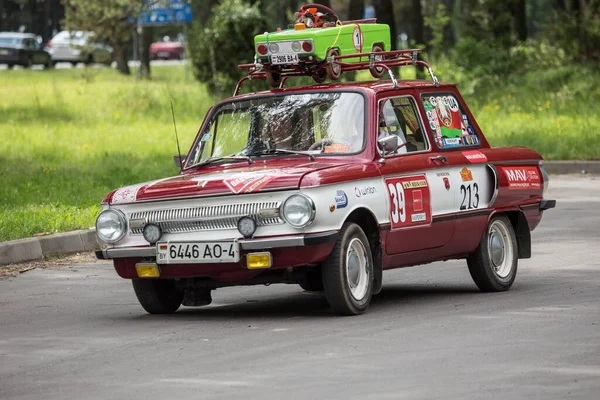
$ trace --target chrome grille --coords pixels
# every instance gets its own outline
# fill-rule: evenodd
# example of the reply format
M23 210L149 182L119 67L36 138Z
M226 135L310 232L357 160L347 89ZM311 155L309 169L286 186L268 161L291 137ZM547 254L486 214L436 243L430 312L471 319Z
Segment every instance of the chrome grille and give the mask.
M216 205L201 207L170 209L130 213L129 219L145 219L147 223L155 223L161 226L162 230L167 233L175 233L229 229L233 229L237 228L238 219L243 216L250 216L257 222L258 226L274 225L285 223L281 217L267 218L262 218L259 214L261 209L268 209L279 208L281 202L262 202L258 203L247 203L223 205ZM142 234L142 228L131 229L132 234Z

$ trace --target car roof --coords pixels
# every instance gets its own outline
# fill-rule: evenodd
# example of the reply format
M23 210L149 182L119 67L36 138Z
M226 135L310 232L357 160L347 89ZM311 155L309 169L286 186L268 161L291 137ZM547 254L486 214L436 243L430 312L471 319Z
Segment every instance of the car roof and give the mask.
M21 39L30 38L37 38L38 35L30 33L10 32L0 32L0 38L23 38Z
M398 80L398 88L395 88L393 82L389 80L375 80L373 81L349 82L338 83L320 84L299 87L283 88L238 95L228 99L237 99L247 97L268 95L301 92L318 90L322 91L327 90L349 90L356 89L367 92L371 92L375 94L395 90L405 90L425 88L437 88L432 80ZM452 88L456 86L450 83L440 82L438 88Z

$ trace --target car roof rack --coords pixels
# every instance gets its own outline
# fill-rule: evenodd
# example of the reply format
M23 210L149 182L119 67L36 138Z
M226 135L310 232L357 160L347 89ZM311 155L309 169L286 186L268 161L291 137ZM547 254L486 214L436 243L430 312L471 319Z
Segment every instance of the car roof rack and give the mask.
M389 75L395 89L398 89L398 82L391 69L392 67L411 66L421 65L426 68L435 86L439 87L439 81L430 66L425 62L418 59L418 55L422 51L419 49L409 49L405 50L399 50L348 54L329 57L321 66L319 70L312 70L308 72L297 66L293 65L288 66L282 69L272 69L255 60L255 63L241 64L237 68L248 70L247 75L241 78L237 84L233 96L238 95L242 85L246 80L262 79L266 79L266 72L278 73L281 77L280 89L284 87L286 82L289 77L300 76L310 76L317 71L324 69L327 63L335 63L340 66L342 72L361 70L367 70L371 68L384 68ZM354 59L361 58L359 62L347 62L348 59Z

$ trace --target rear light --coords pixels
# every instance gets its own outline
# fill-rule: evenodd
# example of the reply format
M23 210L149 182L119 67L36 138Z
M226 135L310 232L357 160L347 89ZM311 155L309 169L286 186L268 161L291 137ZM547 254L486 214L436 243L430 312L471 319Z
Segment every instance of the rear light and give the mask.
M51 48L52 47L52 43L51 40L49 40L46 45L47 48Z
M269 45L269 50L272 54L274 53L278 53L279 51L279 47L276 43L272 43L270 44Z
M293 42L291 46L293 51L297 53L300 52L301 48L302 48L299 42L295 41L297 42Z
M306 41L302 43L302 49L306 52L312 52L313 48L312 42Z
M261 44L257 46L257 52L261 55L266 55L268 51L268 50L266 46L267 45Z

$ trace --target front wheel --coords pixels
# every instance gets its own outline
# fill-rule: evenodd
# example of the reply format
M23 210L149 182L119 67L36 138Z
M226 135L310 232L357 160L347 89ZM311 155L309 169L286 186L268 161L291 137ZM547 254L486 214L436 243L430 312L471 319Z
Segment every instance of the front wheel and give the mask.
M332 80L335 81L339 79L341 75L342 69L341 65L334 61L329 61L330 57L340 56L338 49L329 49L326 54L327 62L325 68L327 76Z
M478 247L475 252L468 256L467 261L470 274L475 283L481 291L488 292L498 292L508 290L512 285L516 277L518 260L518 252L516 236L512 225L509 219L504 215L499 215L493 217L490 221L485 233L482 238Z
M367 309L371 301L373 286L373 264L372 255L369 243L365 234L359 225L350 222L344 224L339 234L339 238L331 254L322 266L322 276L325 295L334 312L341 315L356 315L364 313Z
M183 288L177 287L175 280L161 279L133 279L132 282L135 293L141 306L150 314L168 314L173 313L178 310L182 302L184 293Z

